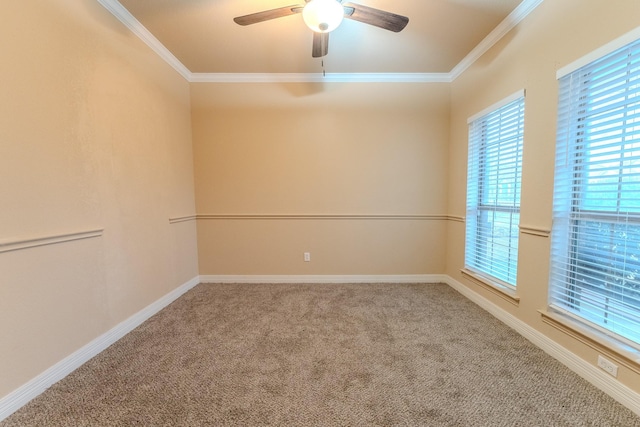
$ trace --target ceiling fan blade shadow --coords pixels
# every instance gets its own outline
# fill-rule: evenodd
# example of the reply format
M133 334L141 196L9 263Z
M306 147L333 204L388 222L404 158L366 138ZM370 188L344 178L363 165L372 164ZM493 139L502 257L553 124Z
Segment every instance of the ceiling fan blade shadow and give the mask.
M285 7L259 12L234 18L234 22L240 25L244 26L278 18L296 14L301 13L302 9L305 5L293 5Z
M361 22L394 32L399 32L403 30L409 22L409 18L404 16L353 3L344 3L345 11L345 18Z
M321 33L313 32L313 40L312 53L312 57L317 58L325 56L328 54L329 33Z

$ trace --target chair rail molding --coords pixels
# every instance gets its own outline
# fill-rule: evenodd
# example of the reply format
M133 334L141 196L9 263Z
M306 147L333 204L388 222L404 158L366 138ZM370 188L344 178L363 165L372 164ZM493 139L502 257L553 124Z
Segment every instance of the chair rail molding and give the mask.
M183 222L194 221L197 219L197 215L193 214L194 215L189 215L177 217L173 217L169 218L169 222L170 224L174 224Z
M63 243L68 242L99 237L103 235L103 229L93 229L93 230L73 232L69 233L26 238L14 239L0 240L0 253L8 252L32 248L43 246Z
M519 225L519 229L521 233L535 236L548 238L552 231L548 228L536 226L526 225Z
M451 216L444 214L196 214L196 220L410 220L431 221L450 220Z

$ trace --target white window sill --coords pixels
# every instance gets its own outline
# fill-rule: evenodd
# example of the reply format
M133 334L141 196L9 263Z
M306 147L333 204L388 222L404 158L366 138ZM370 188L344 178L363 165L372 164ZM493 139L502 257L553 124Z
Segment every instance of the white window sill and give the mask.
M640 375L640 351L621 342L597 330L554 311L550 310L538 310L542 317L543 322L568 335L610 359L616 363L625 367Z
M461 272L463 276L484 289L498 296L512 304L518 307L521 298L516 294L515 290L500 284L492 281L488 278L480 275L473 271L466 268L462 268Z

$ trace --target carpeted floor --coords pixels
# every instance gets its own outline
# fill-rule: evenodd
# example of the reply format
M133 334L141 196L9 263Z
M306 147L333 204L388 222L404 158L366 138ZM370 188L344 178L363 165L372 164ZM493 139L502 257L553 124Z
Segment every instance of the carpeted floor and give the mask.
M370 284L322 285L210 285L201 284L4 421L0 426L267 426L640 426L640 418L577 376L447 285Z

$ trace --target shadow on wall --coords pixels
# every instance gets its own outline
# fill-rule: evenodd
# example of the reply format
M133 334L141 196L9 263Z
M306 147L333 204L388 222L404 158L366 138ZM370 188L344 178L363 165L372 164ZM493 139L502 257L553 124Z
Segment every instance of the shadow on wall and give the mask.
M324 93L329 90L331 86L327 85L323 82L304 82L306 83L293 84L295 85L284 83L279 86L292 96L296 98L301 98L308 97Z

